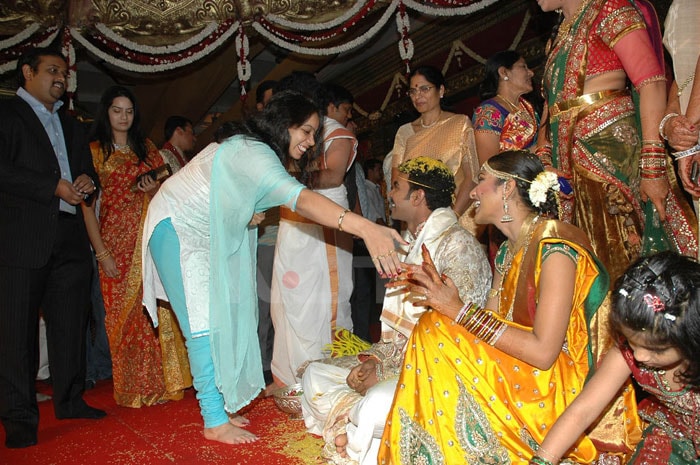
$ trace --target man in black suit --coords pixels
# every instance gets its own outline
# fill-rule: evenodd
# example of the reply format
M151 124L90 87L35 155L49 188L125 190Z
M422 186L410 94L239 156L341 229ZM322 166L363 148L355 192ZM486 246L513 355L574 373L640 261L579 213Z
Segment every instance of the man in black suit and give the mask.
M36 399L34 381L36 374L38 321L40 308L46 321L47 341L53 386L53 401L57 418L102 418L106 412L88 406L82 398L85 380L85 335L90 302L91 254L80 203L96 192L97 179L84 131L76 120L58 111L62 104L60 100L66 90L68 69L64 57L55 50L37 49L28 52L18 60L17 69L20 88L14 98L0 102L0 417L6 433L5 446L12 448L36 445L39 415Z

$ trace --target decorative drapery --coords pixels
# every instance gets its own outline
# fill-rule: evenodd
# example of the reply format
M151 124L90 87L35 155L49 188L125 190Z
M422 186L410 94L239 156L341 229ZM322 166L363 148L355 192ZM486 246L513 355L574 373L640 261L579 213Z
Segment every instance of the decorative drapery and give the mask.
M421 3L414 0L393 0L389 2L376 0L336 1L330 0L253 1L213 0L165 0L157 2L141 0L39 0L27 8L26 4L3 7L2 29L8 37L0 42L0 74L13 70L17 59L27 48L48 45L63 30L62 46L65 53L74 57L73 45L76 41L91 54L120 69L140 73L158 73L184 67L204 58L235 36L238 59L238 75L245 95L245 83L250 77L251 67L248 57L248 31L286 50L306 55L328 56L348 52L370 42L395 13L399 37L399 51L408 71L413 52L407 8L432 16L468 15L493 4L497 0L428 0ZM384 9L379 20L370 25L365 20L370 13Z

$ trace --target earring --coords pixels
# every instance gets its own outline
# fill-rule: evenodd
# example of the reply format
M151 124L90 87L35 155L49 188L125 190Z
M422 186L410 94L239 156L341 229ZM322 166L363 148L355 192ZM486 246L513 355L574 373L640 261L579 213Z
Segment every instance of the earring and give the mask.
M509 79L509 77L508 76L504 76L503 79L504 81L508 81Z
M504 182L503 187L502 193L503 205L503 209L504 213L501 219L501 223L506 223L511 222L513 221L513 217L509 214L509 207L507 201L505 188L506 184Z

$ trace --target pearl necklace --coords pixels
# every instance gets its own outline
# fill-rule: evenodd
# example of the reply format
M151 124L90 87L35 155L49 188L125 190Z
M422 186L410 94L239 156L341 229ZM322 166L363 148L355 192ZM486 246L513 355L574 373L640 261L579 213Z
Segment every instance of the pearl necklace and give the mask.
M442 111L440 111L437 118L436 119L433 123L428 124L424 124L423 118L421 115L420 121L421 127L424 128L430 128L436 125L437 123L440 119Z
M124 144L119 144L115 142L114 141L113 146L116 151L129 150L130 148L129 144L128 143Z

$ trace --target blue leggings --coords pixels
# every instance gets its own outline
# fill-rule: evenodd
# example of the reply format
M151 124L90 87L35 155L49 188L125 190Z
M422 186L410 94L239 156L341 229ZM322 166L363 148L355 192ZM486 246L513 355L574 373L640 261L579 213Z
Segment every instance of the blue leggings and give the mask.
M224 408L224 398L215 383L215 374L208 335L193 338L191 334L181 271L180 254L180 242L170 218L163 220L156 226L148 245L162 283L178 321L185 339L193 382L203 419L205 428L210 428L222 425L228 422L228 417Z

